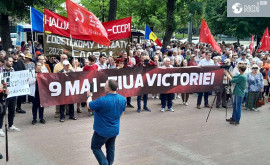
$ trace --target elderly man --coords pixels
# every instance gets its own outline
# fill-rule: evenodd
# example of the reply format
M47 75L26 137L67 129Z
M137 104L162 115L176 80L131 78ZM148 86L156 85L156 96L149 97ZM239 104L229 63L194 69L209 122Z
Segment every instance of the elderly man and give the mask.
M174 96L174 94L173 93L170 93L166 94L160 94L161 103L162 107L161 108L161 112L165 112L166 102L167 102L168 111L173 112L174 112L174 111L172 107L172 100ZM170 58L166 57L165 59L164 57L164 66L163 64L162 68L166 69L164 68L169 68L173 67L170 63Z
M61 70L63 69L63 61L68 60L68 59L67 55L63 54L60 56L60 62L55 65L54 68L53 73L57 73ZM72 67L73 66L69 65L69 68L72 69Z
M170 59L171 63L171 65L174 65L174 60L176 57L179 61L177 62L181 63L183 60L184 59L183 56L178 54L178 50L175 49L174 51L173 49L173 53Z
M63 63L63 69L58 72L61 73L68 73L73 72L73 70L69 68L70 63L66 60L64 60ZM69 119L77 120L77 119L74 115L74 104L68 104L69 108L69 117L70 115ZM65 105L60 105L60 122L64 122L65 120Z
M55 65L54 68L53 73L58 73L64 68L63 65L63 61L67 60L68 59L67 55L63 54L60 56L60 62ZM60 111L59 106L56 106L55 118L58 118L59 117L59 113ZM69 69L72 69L72 67L69 63Z

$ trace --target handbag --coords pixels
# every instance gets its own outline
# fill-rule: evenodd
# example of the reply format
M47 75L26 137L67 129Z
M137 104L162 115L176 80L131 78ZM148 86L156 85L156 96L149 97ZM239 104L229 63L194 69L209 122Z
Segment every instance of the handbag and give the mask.
M262 107L260 106L265 105L265 103L264 99L262 95L262 93L260 93L260 96L259 96L257 101L256 104L257 107Z

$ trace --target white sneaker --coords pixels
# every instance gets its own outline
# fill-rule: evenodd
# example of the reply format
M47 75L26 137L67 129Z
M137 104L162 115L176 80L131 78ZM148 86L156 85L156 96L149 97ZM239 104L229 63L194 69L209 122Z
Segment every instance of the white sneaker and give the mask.
M258 109L256 108L254 108L252 109L256 112L258 112Z
M159 99L159 96L156 96L156 99Z
M163 108L162 107L161 112L165 112L165 108Z
M175 111L171 108L167 110L171 111L169 112L173 112Z
M182 97L179 95L177 95L177 99L180 99Z
M17 128L13 125L10 127L9 128L10 131L14 131L19 132L20 130L21 129Z
M186 102L183 104L186 106L188 106L188 103Z
M0 137L4 137L5 135L5 134L1 128L0 130Z
M155 96L152 96L152 99L155 99Z

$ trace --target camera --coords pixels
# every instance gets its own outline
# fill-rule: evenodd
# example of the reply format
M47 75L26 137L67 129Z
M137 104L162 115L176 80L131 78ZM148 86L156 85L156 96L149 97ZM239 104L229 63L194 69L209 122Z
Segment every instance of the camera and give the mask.
M230 59L225 59L227 60L224 60L221 66L219 67L228 71L230 68Z
M147 59L144 60L144 64L146 67L149 63L149 60Z

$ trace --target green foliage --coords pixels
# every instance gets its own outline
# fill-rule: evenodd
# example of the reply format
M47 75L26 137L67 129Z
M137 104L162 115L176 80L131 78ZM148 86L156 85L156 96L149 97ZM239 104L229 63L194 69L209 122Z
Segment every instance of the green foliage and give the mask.
M45 8L51 11L56 12L56 13L67 17L66 9L64 7L60 6L65 3L65 0L46 0L42 2L46 5L34 4L34 8L35 8L41 12L44 13L44 8Z
M239 39L245 38L246 37L250 37L252 33L253 34L261 36L263 33L266 27L270 25L270 18L247 18L227 17L227 1L225 0L206 0L204 6L205 4L205 17L207 22L210 29L213 34L225 34L231 36L233 36Z

